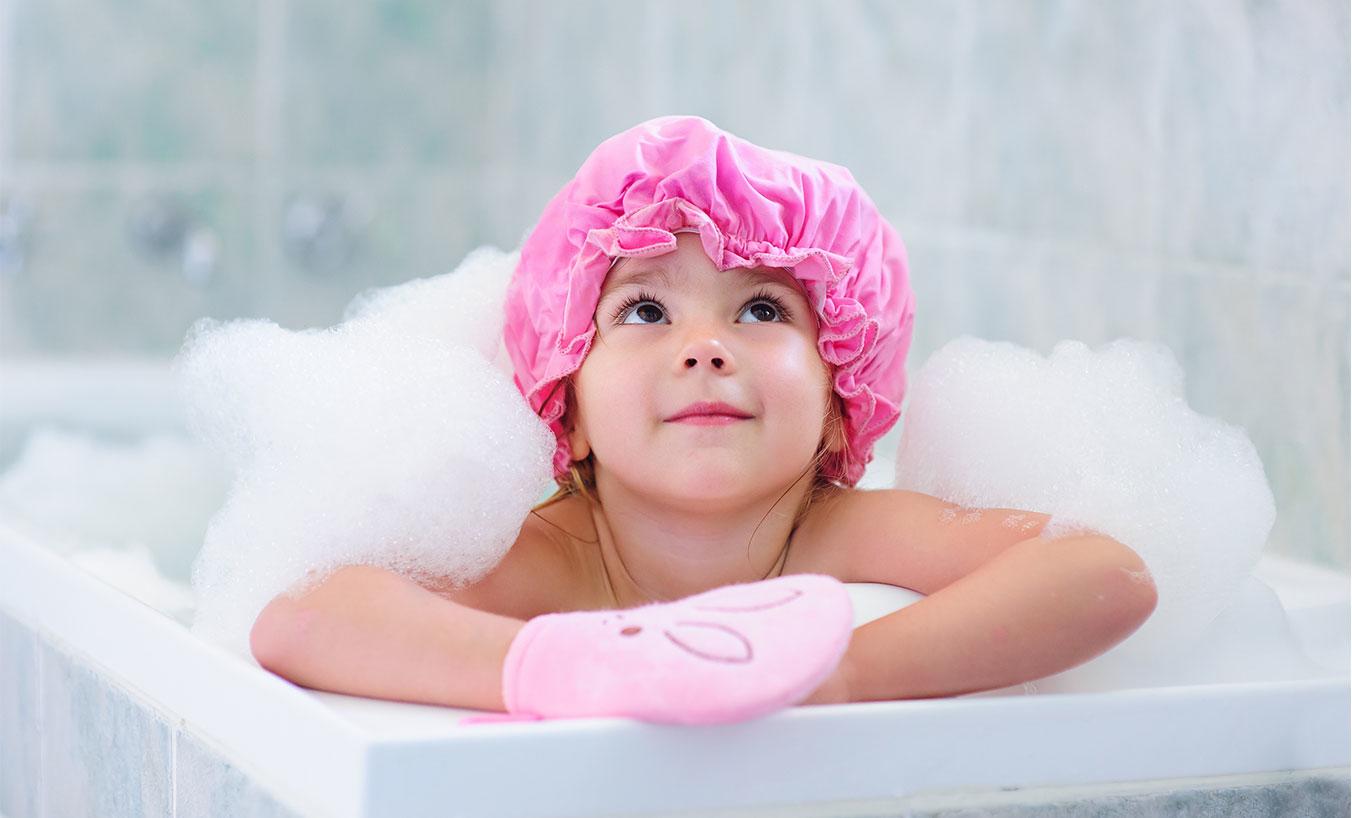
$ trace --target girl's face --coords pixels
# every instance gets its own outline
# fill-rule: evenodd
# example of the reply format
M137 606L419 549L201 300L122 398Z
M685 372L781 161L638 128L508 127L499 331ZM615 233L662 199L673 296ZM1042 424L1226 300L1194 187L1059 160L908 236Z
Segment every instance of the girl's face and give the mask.
M789 271L772 268L718 270L703 251L698 234L681 233L675 251L649 259L624 258L609 272L596 311L597 337L575 377L576 422L569 436L575 460L594 453L597 471L639 493L679 500L748 500L787 488L807 469L821 440L831 394L830 371L816 350L817 322L806 296ZM704 423L675 420L677 414L695 402L722 402L750 417Z

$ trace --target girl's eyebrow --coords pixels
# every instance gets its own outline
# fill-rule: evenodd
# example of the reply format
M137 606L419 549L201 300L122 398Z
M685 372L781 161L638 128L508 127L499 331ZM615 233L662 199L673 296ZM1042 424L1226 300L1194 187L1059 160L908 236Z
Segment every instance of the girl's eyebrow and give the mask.
M647 284L655 279L667 287L671 287L671 279L669 271L664 266L657 266L626 274L610 282L606 289L607 294L623 287Z
M626 274L608 284L603 295L607 295L624 287L644 285L656 281L669 288L673 285L671 275L665 266L658 265ZM764 270L744 268L737 268L725 272L735 273L746 284L775 284L786 288L793 289L791 285L772 273Z

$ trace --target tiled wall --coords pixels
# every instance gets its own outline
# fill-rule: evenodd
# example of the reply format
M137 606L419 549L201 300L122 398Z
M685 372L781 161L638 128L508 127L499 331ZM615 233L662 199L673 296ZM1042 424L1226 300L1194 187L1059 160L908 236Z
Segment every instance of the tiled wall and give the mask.
M60 816L223 818L227 816L280 817L296 815L185 728L172 715L160 711L32 629L0 612L0 814L8 818L56 818Z
M1198 411L1245 427L1259 449L1279 503L1271 550L1349 567L1349 207L1348 4L1332 0L1093 3L1055 2L718 2L652 3L392 0L340 6L309 0L202 6L147 0L129 6L77 0L0 0L0 355L142 353L172 355L194 317L266 316L288 327L330 325L357 290L447 271L478 243L514 248L549 198L600 140L652 115L695 112L752 141L847 165L908 240L918 307L912 366L960 333L1017 342L1045 353L1062 337L1097 345L1124 335L1168 344L1185 368L1188 402Z

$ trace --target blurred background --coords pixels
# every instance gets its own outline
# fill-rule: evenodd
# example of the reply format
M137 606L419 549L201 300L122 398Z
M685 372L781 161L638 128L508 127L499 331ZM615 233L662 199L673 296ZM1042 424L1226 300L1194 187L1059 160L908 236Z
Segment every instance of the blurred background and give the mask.
M907 241L918 308L910 368L962 333L1018 343L1046 355L1061 338L1097 345L1125 336L1167 344L1184 368L1189 406L1244 428L1261 454L1279 509L1268 550L1347 569L1349 560L1349 14L1346 2L1299 0L1280 2L763 2L605 3L262 0L245 4L0 0L0 407L10 459L48 371L75 372L75 386L105 379L87 401L66 384L66 405L105 404L137 386L123 362L168 362L198 316L269 318L288 328L332 325L359 290L447 272L481 243L514 250L548 201L600 141L651 116L695 113L750 141L847 166Z

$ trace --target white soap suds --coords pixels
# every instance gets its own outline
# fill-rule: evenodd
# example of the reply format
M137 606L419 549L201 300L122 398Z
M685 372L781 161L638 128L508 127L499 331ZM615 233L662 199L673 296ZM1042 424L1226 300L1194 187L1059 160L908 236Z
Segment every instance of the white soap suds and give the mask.
M550 479L554 437L512 384L500 341L503 297L518 254L485 247L472 252L453 273L361 293L346 310L343 322L333 328L290 331L266 320L198 321L174 362L191 431L233 469L234 481L224 505L212 519L191 576L197 603L193 632L250 659L248 636L257 615L277 594L304 592L341 565L364 564L385 567L419 581L448 581L460 588L483 577L502 559Z
M1150 619L1123 643L1084 666L1087 673L1130 675L1140 666L1197 642L1234 596L1257 563L1275 519L1275 503L1257 452L1242 428L1192 411L1184 400L1182 371L1167 346L1121 338L1094 351L1079 341L1060 341L1048 358L1013 344L962 337L940 348L912 378L896 462L896 487L931 494L965 508L1013 508L1052 514L1042 537L1053 538L1080 531L1100 532L1129 546L1143 559L1156 586L1159 603Z
M34 427L15 461L0 476L0 517L15 529L57 553L74 558L90 549L140 551L166 582L186 580L197 544L201 543L207 518L219 507L229 487L230 475L218 460L180 434L155 433L127 442L108 441L91 434L54 424Z

